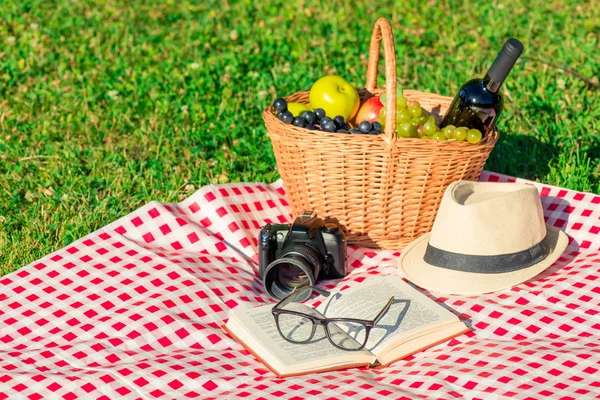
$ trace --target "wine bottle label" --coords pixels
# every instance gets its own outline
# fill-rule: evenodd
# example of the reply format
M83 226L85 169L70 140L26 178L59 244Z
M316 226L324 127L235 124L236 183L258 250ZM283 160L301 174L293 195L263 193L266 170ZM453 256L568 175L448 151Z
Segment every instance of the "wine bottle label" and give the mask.
M473 113L477 115L478 118L487 129L491 128L493 124L497 114L495 108L484 108L472 106L470 108Z

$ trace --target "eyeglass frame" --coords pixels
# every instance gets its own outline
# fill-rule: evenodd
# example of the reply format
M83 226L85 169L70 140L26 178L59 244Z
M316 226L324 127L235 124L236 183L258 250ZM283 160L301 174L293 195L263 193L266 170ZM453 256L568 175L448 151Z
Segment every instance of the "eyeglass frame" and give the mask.
M316 331L317 326L323 326L324 330L329 341L334 347L346 351L358 351L364 349L368 340L371 329L375 326L387 311L395 299L393 295L386 304L373 320L369 320L349 318L329 318L309 315L298 311L286 310L280 307L287 305L286 301L301 291L310 289L326 297L330 296L331 292L311 285L304 285L295 288L292 292L280 301L272 308L272 313L275 319L277 329L281 337L288 342L296 344L305 344L311 341ZM366 328L365 339L360 347L353 349L344 348L336 344L331 337L328 327L329 323L340 322L345 321L363 325ZM290 314L299 316L311 320L312 324L312 329L310 337L303 341L295 341L287 338L282 332L279 325L279 316L282 314Z

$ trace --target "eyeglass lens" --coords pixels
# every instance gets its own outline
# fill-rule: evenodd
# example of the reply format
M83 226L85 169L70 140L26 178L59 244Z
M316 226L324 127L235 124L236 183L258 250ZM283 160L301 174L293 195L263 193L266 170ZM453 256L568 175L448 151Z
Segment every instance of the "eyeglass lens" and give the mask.
M277 319L280 332L287 340L299 343L309 341L313 336L316 327L312 319L293 313L280 313ZM312 308L299 302L289 302L281 308L286 311L297 312L317 317L320 315Z
M313 320L294 314L281 313L278 317L279 330L283 337L290 341L300 343L309 341L313 336L315 328Z
M364 325L356 322L343 320L341 321L332 321L328 322L325 328L331 340L337 347L348 350L356 350L361 348L366 343L368 330ZM287 313L283 312L278 315L277 321L280 333L287 340L298 343L304 343L312 339L315 333L317 327L311 319L294 313ZM295 302L286 302L282 309L286 311L293 311L303 313L320 319L320 315L312 308L303 304Z
M365 344L367 337L367 328L362 324L350 321L331 321L326 325L332 342L338 347L349 350L356 350L361 348Z

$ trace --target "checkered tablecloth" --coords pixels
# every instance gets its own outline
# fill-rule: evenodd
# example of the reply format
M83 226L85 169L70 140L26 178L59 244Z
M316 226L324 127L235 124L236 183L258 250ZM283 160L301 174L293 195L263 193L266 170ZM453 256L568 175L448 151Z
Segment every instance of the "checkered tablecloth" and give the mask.
M273 184L234 184L205 187L179 204L150 203L127 216L30 265L0 279L0 399L89 399L282 398L293 399L316 398L498 398L502 397L582 399L600 397L600 196L539 185L548 222L568 232L571 245L555 265L533 280L502 292L475 297L430 295L462 315L475 330L379 370L357 369L279 379L219 328L236 307L255 307L271 300L265 294L257 277L256 235L260 227L269 222L290 222L292 217L280 181ZM369 275L396 274L397 252L349 248L350 274L341 285L354 285ZM511 178L485 172L481 180L504 181Z

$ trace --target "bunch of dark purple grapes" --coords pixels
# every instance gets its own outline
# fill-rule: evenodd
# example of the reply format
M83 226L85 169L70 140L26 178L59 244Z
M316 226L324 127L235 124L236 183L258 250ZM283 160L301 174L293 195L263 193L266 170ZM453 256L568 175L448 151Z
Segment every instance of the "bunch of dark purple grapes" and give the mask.
M278 98L273 102L273 107L277 113L278 118L284 123L311 130L321 130L327 132L345 133L354 134L380 134L382 129L381 124L376 121L372 123L365 121L361 122L357 128L352 128L349 123L345 121L344 117L339 115L333 118L328 117L322 108L317 108L313 111L302 111L301 115L295 116L288 110L286 100L282 98Z

